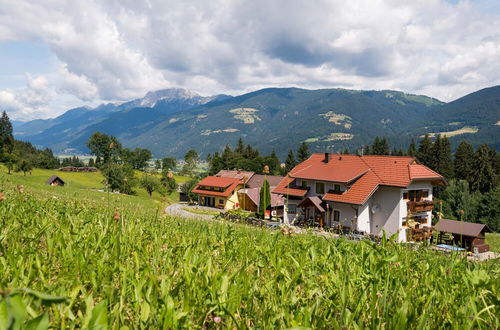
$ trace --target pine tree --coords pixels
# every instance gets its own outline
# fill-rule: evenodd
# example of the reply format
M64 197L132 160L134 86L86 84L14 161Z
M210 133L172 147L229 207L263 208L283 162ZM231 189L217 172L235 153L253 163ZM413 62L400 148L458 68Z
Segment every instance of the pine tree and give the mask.
M289 152L287 156L287 158L285 162L285 169L287 173L289 172L295 167L296 163L294 155L292 150L289 150Z
M413 138L408 148L407 153L409 156L414 157L418 154L417 153L416 144L414 139Z
M490 149L487 145L483 145L478 148L475 154L474 161L474 169L472 177L473 178L472 185L473 190L479 191L483 193L490 191L496 184L497 177L494 169L492 165L492 153Z
M386 137L380 138L377 136L374 141L371 149L371 153L374 155L389 155L390 151L389 150L389 145Z
M306 142L302 142L297 152L297 158L298 162L302 162L308 159L310 155L309 153L308 146Z
M237 148L236 146L235 152L240 154L240 156L241 154L242 156L245 151L245 145L242 138L240 137L237 143Z
M10 154L12 151L14 143L13 132L13 130L12 125L8 116L6 112L4 110L0 119L0 152L1 154L2 150Z
M266 177L260 190L260 191L259 214L261 218L264 218L265 212L271 205L270 185Z
M472 145L466 141L462 141L457 148L455 153L454 162L454 170L455 178L465 180L472 186L472 181L474 162L474 149Z
M451 146L449 141L447 137L439 135L433 145L432 150L433 158L430 164L431 168L445 177L449 179L453 177L453 164L451 152Z
M420 142L418 150L417 155L418 160L424 165L429 166L432 164L433 155L432 154L432 142L428 134L426 134L422 139Z

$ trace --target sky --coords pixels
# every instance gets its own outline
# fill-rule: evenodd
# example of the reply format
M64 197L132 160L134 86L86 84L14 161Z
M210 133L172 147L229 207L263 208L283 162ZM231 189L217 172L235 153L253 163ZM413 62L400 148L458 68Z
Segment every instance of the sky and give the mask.
M74 107L124 101L145 96L145 92L174 87L182 87L203 95L224 94L236 95L266 87L336 88L379 90L392 89L434 97L444 101L451 101L479 89L500 84L500 0L420 0L416 1L378 0L301 0L243 0L180 1L162 0L70 0L0 0L0 110L6 110L12 120L25 120L54 117Z

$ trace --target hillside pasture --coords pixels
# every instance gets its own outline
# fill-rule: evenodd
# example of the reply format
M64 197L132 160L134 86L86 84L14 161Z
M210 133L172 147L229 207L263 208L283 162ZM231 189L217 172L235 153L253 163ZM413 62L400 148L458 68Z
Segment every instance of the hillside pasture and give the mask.
M8 327L7 321L23 326L44 324L56 328L297 328L471 328L494 329L499 327L498 284L500 269L498 261L493 260L481 263L471 262L459 254L444 255L424 247L413 248L384 239L379 245L370 241L352 242L341 239L320 238L309 234L288 236L280 232L229 223L198 221L164 216L155 201L148 198L108 194L102 197L95 192L70 186L62 188L35 185L23 177L0 174L0 189L4 197L0 202L1 225L0 232L0 327ZM16 185L25 182L25 188L21 192Z

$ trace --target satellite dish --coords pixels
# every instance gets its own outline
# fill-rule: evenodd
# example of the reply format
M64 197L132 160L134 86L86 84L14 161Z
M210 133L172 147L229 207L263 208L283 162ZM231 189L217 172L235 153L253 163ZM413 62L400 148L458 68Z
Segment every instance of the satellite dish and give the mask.
M372 206L371 211L372 214L378 213L380 210L380 205L378 204L376 204Z

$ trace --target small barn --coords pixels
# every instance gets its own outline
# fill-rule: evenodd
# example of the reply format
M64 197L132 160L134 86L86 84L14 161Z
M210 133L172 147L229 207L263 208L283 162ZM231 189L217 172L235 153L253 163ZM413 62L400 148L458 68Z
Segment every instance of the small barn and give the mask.
M438 238L438 243L443 243L452 244L473 251L477 250L480 253L489 251L489 246L485 241L485 233L491 230L484 224L453 220L446 219L442 219L435 225L435 230L439 231ZM446 242L445 233L451 234L452 238L447 240Z
M53 186L64 186L65 184L64 180L62 180L59 176L53 175L46 181L46 184Z

